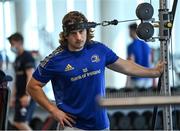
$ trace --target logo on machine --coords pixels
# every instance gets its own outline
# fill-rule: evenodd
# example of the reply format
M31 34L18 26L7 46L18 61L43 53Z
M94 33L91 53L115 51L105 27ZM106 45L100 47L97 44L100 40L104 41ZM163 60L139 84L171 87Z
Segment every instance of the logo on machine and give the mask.
M68 64L65 69L65 71L69 71L74 70L74 67L69 64Z
M93 62L97 62L96 63L100 61L100 59L98 55L94 54L91 58L92 63Z

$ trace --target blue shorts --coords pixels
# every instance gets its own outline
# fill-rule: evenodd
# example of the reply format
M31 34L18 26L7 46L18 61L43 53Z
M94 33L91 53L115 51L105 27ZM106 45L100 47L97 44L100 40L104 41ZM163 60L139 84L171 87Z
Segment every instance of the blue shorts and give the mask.
M19 99L16 99L15 108L15 112L14 121L17 122L29 122L32 118L33 113L35 109L36 105L35 101L32 99L31 98L30 104L26 107L22 107L20 102Z

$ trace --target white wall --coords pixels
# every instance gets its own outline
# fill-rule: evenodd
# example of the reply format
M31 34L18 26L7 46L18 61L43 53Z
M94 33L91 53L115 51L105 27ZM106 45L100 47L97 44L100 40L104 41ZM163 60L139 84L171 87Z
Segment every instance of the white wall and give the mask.
M118 56L124 59L126 59L126 55L127 43L128 45L130 41L129 39L128 32L127 28L129 23L121 23L116 26L101 27L102 29L101 35L102 41L103 42L114 51L116 52ZM120 21L123 20L135 19L137 18L135 14L136 5L136 1L118 0L105 0L101 1L101 19L104 20L111 20L116 19ZM126 76L115 72L108 70L106 72L106 85L109 86L120 88L125 86L126 78Z
M179 45L180 39L179 35L180 33L180 21L179 23L180 19L180 1L177 6L177 11L176 11L174 23L173 32L172 37L173 35L173 43L175 52L173 52L180 55L180 43Z
M3 56L4 61L7 58L5 57L8 53L8 55L12 56L10 60L10 61L14 60L14 55L10 50L10 45L7 39L10 35L16 31L16 25L15 10L15 6L14 2L11 2L8 1L4 2L0 2L0 19L1 17L0 22L0 50ZM6 69L5 64L3 64L3 68Z

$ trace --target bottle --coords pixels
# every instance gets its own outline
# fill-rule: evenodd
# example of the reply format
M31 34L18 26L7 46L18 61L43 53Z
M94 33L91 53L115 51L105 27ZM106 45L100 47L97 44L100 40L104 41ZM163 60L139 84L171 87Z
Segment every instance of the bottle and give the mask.
M24 107L22 107L20 111L21 115L25 116L27 112L27 109Z

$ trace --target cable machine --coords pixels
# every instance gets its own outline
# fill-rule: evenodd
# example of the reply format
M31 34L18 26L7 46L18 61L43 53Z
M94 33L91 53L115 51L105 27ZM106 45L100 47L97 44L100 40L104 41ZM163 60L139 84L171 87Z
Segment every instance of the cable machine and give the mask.
M126 94L114 95L112 94L105 97L100 100L100 104L103 106L108 107L112 107L133 106L152 105L156 105L154 108L153 117L152 128L155 129L157 110L158 112L158 105L164 105L163 110L163 124L164 130L173 130L172 113L172 108L171 104L180 104L180 94L176 93L171 93L169 82L169 46L171 34L172 29L176 10L178 0L174 0L173 7L171 12L169 12L167 5L167 0L159 0L159 20L158 22L154 22L154 19L152 18L154 11L152 5L148 3L143 3L138 6L136 10L136 13L137 17L141 20L141 22L138 27L137 32L138 37L145 40L145 41L152 40L156 38L158 38L160 42L160 54L161 60L166 62L164 70L164 72L160 78L159 81L158 88L159 92L158 93L136 94ZM104 21L101 23L96 23L92 22L88 25L86 26L95 27L98 25L106 26L111 25L117 25L118 23L132 21L134 20L128 20L122 21L114 20L112 21ZM152 37L154 33L154 27L158 27L159 29L159 36L154 38ZM150 22L155 23L157 23L153 25L149 23Z

